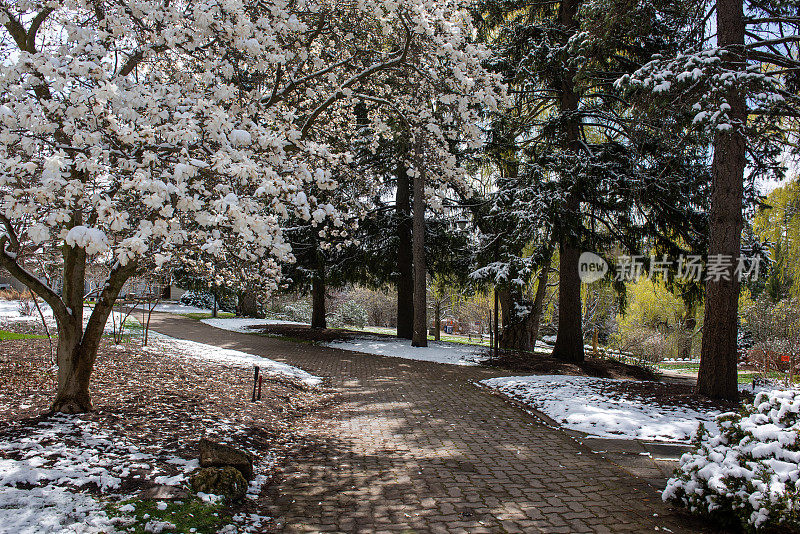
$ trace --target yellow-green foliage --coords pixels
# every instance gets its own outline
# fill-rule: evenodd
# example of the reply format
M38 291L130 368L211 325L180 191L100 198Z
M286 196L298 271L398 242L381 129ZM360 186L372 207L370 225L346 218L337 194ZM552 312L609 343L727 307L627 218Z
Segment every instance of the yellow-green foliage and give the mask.
M626 287L629 306L624 315L619 318L620 329L626 326L645 326L653 328L671 328L680 324L686 312L686 309L682 300L674 295L671 291L661 284L645 278L642 278Z
M665 358L682 358L689 357L693 350L694 339L693 330L685 328L684 321L687 316L687 310L682 300L676 296L661 283L642 278L626 287L628 306L624 314L618 317L618 332L614 339L619 349L650 361L656 362Z
M766 203L769 207L759 210L753 222L753 230L758 237L771 243L770 251L772 259L775 263L773 277L778 277L778 285L786 285L788 290L795 296L800 296L800 238L800 181L796 181L776 189L767 197ZM787 295L774 295L773 298L781 298Z

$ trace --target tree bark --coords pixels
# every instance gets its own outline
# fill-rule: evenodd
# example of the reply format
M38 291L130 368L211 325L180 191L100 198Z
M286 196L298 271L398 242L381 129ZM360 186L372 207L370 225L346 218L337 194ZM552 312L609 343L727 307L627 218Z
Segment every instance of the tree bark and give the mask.
M500 348L504 350L511 350L526 353L531 351L532 347L530 343L530 327L532 314L528 314L520 320L517 316L515 309L517 304L523 304L521 296L518 292L513 292L507 289L503 289L498 292L502 315L503 335L500 339Z
M411 199L411 185L405 164L401 162L398 167L397 172L396 212L398 220L398 242L397 257L398 269L397 292L397 334L398 338L412 339L414 328L414 285L412 232Z
M257 292L250 290L245 290L239 294L237 310L238 315L245 317L253 317L255 318L264 317L258 305Z
M537 288L533 303L532 316L530 330L531 345L534 351L538 339L542 315L544 308L544 303L547 292L547 285L549 281L550 267L553 253L549 250L537 279Z
M425 175L421 141L417 141L415 166L416 170L413 180L413 236L412 243L414 282L414 313L412 347L427 347L427 289L425 247L425 212L426 208L425 193Z
M733 87L726 96L730 108L729 115L733 122L733 129L726 131L717 131L714 142L714 155L712 165L712 184L709 238L709 258L720 255L733 263L728 271L726 280L709 280L706 285L706 300L700 365L697 386L698 392L709 397L733 400L738 400L737 369L738 300L740 284L733 270L740 253L740 243L743 224L742 204L746 146L742 130L747 119L747 109L744 97ZM744 44L743 0L717 0L718 46L728 48L733 54L726 60L731 70L743 69L739 58Z
M499 323L499 299L498 290L495 286L494 293L494 327L493 325L494 333L494 343L492 349L493 354L495 359L499 357L500 338Z
M441 333L441 303L437 300L435 303L435 313L434 334L434 338L436 341L440 341Z
M578 267L580 250L563 241L560 247L559 275L559 308L558 313L559 319L556 343L552 353L552 357L562 361L576 363L582 362L585 358L582 327L581 298L580 294L581 286Z
M59 331L56 359L58 367L58 388L51 410L55 412L70 413L83 413L91 410L92 406L89 388L93 367L106 322L113 309L114 304L123 286L135 270L135 265L119 266L112 270L108 280L96 303L85 329L82 322L83 310L82 294L80 302L73 302L78 294L76 287L83 284L83 274L85 270L85 252L81 249L72 249L65 257L63 297L70 313L56 315ZM72 276L69 280L65 277L68 273ZM83 267L76 264L83 262Z
M327 329L326 310L326 294L325 271L324 266L319 266L313 275L312 286L312 309L311 328Z
M552 355L556 359L569 362L582 362L585 358L583 344L581 298L580 294L581 284L578 268L580 253L577 240L572 234L571 229L567 228L562 234L560 241L559 320L556 343ZM581 121L579 116L578 97L576 93L573 80L575 73L574 69L565 69L561 76L560 99L561 111L565 125L564 148L577 156L581 151L580 137ZM575 18L580 2L576 0L566 0L561 2L559 18L561 23L568 37L576 31L578 26ZM580 204L575 192L568 193L567 208L570 218L580 222ZM562 176L562 181L572 178Z

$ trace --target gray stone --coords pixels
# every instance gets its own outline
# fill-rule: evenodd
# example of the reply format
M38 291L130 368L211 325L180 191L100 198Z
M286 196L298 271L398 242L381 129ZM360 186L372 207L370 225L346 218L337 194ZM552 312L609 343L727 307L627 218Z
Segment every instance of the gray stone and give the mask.
M247 480L251 480L254 476L253 469L253 456L249 453L227 445L221 444L204 438L199 441L199 457L201 467L221 467L230 466L238 469Z

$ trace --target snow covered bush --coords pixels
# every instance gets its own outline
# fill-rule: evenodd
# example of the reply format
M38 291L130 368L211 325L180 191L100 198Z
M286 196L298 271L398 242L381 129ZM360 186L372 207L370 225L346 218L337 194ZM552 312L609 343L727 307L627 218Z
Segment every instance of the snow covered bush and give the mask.
M212 309L214 304L214 297L209 293L190 290L185 293L179 298L179 302L184 305L207 309Z
M752 404L745 405L740 413L729 413L718 416L719 434L711 435L701 426L696 437L697 451L683 455L676 473L668 482L662 496L666 500L685 506L692 512L726 522L739 521L746 530L755 531L771 528L786 530L800 529L800 427L800 390L774 390L759 393Z
M312 313L312 309L309 303L300 301L286 305L283 310L283 315L287 320L305 323L310 323Z
M336 327L353 326L360 328L366 326L368 319L366 310L357 302L353 300L347 300L340 305L331 318L332 325Z

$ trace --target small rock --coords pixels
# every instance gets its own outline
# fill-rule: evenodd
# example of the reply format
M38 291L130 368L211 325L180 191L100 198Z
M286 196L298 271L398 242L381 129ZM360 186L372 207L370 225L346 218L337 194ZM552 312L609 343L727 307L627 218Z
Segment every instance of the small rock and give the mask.
M182 499L188 497L188 492L178 487L162 485L155 485L142 490L139 494L139 498L145 500L169 500Z
M210 467L200 468L191 475L191 482L193 491L197 493L200 492L210 494L221 495L231 501L237 501L242 499L247 492L248 484L240 470L231 466L225 466L223 467Z
M253 456L249 453L224 444L217 443L204 438L199 441L200 467L221 467L230 466L239 470L247 481L254 478L253 467Z

